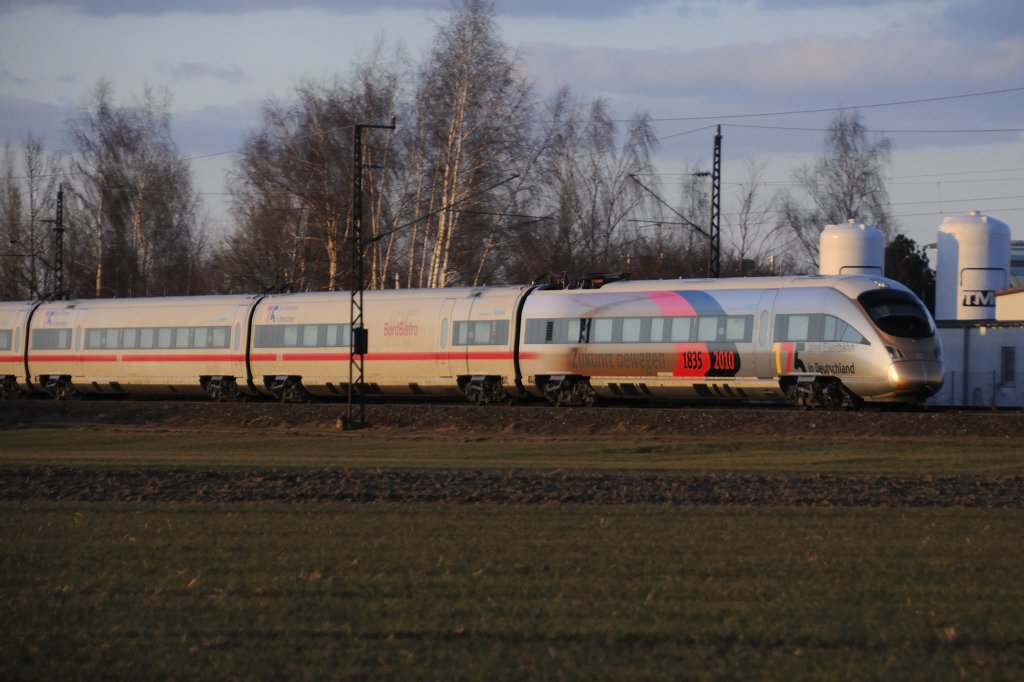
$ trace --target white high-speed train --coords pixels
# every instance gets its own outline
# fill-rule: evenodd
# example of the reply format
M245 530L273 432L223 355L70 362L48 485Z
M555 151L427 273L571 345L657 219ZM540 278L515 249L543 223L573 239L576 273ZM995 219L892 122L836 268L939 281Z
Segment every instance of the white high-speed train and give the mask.
M476 403L499 402L518 397L544 397L556 404L588 405L600 397L666 399L777 400L829 407L867 402L917 402L934 394L943 382L941 350L934 323L923 304L904 285L878 276L844 276L690 280L620 281L589 289L556 289L544 285L367 291L364 303L364 323L368 339L361 393L384 395L464 395ZM351 336L349 292L0 303L0 391L5 397L42 392L58 398L92 394L207 394L216 399L264 395L286 400L347 395Z

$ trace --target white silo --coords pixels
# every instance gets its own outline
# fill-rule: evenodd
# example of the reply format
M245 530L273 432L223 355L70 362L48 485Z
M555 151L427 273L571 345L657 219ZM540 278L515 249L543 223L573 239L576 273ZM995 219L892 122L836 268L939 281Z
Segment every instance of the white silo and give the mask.
M1010 268L1010 230L1006 223L975 211L966 216L945 218L938 232L936 279L936 320L986 320L995 318L995 292L1008 287Z
M884 238L881 231L872 225L856 224L850 219L846 225L827 225L821 233L819 241L819 271L820 275L861 274L882 275L884 268Z

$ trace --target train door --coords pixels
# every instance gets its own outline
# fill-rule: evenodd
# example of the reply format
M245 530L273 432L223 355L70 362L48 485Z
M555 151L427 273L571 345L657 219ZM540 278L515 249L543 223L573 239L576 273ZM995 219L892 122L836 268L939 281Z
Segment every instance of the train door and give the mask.
M452 298L443 300L438 328L439 331L437 361L437 372L439 377L451 377L450 356L450 348L452 315L455 299Z
M772 349L773 325L773 311L778 289L768 289L761 292L757 310L757 331L755 341L755 364L758 378L773 378L775 373L774 360Z
M88 319L89 309L78 307L73 318L71 345L69 352L72 359L72 381L77 380L81 382L85 381L87 371L94 368L86 368L84 351L87 347L85 338L84 324Z

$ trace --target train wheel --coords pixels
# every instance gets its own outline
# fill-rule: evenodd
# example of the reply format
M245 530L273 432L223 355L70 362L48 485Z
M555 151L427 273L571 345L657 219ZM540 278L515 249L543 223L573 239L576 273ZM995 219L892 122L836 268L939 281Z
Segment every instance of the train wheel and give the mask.
M70 376L62 375L51 375L46 377L43 383L45 389L54 400L76 400L81 398L81 394L73 387Z
M580 406L589 407L595 404L597 396L586 377L564 377L559 380L549 382L544 388L545 395L551 404L557 407L562 406Z
M477 405L496 404L510 404L511 398L507 392L499 379L484 379L482 380L471 380L465 385L464 392L467 398L473 403Z
M0 382L0 399L6 400L24 397L17 385L15 377L11 376L4 376Z
M234 377L212 377L206 383L206 391L209 397L216 402L231 401L237 400L240 395L236 381Z

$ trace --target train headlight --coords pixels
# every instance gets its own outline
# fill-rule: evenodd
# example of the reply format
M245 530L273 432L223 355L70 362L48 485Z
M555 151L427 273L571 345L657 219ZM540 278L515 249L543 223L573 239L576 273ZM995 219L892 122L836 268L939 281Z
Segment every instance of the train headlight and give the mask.
M900 381L900 377L899 372L896 365L894 364L889 366L887 374L889 383L891 386L895 386L899 385Z

